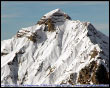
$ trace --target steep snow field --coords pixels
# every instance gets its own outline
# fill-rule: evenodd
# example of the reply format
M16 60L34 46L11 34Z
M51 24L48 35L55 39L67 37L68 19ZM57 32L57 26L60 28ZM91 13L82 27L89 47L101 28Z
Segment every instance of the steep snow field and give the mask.
M94 26L89 22L80 22L79 20L75 21L70 18L67 14L63 12L59 9L56 9L44 15L41 19L36 25L29 27L20 29L15 36L8 40L5 40L1 41L1 84L16 84L20 85L25 84L33 85L48 84L69 84L73 85L78 84L107 84L109 79L108 75L109 71L109 38L94 28ZM87 75L83 75L85 74L82 69L85 69L85 71ZM94 62L95 63L92 67L92 63ZM102 70L105 72L101 73L100 73L101 71ZM96 75L100 74L100 77ZM85 77L88 75L89 73L89 77ZM100 81L100 78L104 80Z

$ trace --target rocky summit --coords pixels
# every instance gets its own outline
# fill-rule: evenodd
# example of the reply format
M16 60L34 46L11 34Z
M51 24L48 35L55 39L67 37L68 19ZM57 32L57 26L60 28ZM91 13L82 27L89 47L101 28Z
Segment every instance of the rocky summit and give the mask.
M73 85L90 84L90 85L97 84L108 84L109 80L109 37L108 37L99 31L89 22L83 22L72 20L70 16L59 9L56 9L46 14L34 25L30 27L25 28L21 28L11 39L1 41L1 85L41 85L45 84L58 85L65 84L75 86Z

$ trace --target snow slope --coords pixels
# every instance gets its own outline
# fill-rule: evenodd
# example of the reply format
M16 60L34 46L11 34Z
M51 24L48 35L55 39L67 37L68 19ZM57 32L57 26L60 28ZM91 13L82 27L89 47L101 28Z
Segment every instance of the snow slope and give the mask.
M1 84L16 84L20 85L25 84L31 85L50 84L68 84L72 85L79 84L107 84L109 79L108 75L109 71L109 38L94 28L94 26L89 22L80 22L79 20L75 21L70 19L72 18L68 16L68 15L59 9L56 9L46 14L38 21L36 25L30 27L24 28L23 28L17 32L17 34L10 39L1 41ZM99 79L104 79L102 80Z

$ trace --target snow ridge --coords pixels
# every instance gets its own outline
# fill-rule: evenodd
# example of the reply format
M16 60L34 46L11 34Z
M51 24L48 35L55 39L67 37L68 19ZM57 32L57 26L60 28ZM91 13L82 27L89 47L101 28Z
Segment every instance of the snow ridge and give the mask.
M36 25L19 30L16 35L11 38L12 39L2 41L1 44L1 84L16 84L20 85L25 84L33 85L48 84L69 84L74 86L76 84L107 84L109 79L109 69L109 38L97 30L95 28L90 22L80 22L79 20L75 21L71 19L68 14L65 13L59 9L56 9L46 14L38 21ZM100 73L103 69L103 72L104 76ZM102 79L104 80L99 80Z

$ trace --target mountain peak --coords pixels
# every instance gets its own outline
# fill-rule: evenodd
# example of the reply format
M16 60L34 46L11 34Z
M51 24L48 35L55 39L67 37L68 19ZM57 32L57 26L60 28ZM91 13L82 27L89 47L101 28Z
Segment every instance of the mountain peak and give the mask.
M54 10L53 10L47 13L39 20L37 24L45 24L48 20L52 20L51 21L53 24L59 22L57 23L62 22L63 22L67 19L71 20L71 17L67 14L62 11L60 10L62 9L56 9Z
M37 25L31 26L32 27L23 28L17 32L17 35L8 40L1 41L1 83L3 85L10 84L16 84L20 85L25 84L33 85L50 84L68 84L72 85L83 84L108 84L109 80L109 38L101 33L97 30L95 28L90 22L80 22L78 19L77 21L71 20L69 16L65 13L59 9L56 9L46 14L38 21Z
M61 9L57 8L59 9L55 9L45 14L46 15L43 15L48 17L54 15L56 13L60 14L64 14L64 13Z

